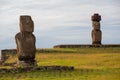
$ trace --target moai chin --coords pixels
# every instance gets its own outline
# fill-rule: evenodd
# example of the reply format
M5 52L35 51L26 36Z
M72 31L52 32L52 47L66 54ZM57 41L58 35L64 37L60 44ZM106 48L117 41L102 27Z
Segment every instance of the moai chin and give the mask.
M101 17L99 14L96 13L91 17L93 30L92 31L92 42L93 46L95 44L101 44L102 37L102 33L100 29L100 25Z
M24 16L20 16L20 32L16 34L15 38L17 46L18 61L18 65L22 67L27 67L36 66L35 56L36 48L35 44L36 40L35 36L33 36L35 35L31 33L34 31L34 24L31 18L31 16L23 15Z

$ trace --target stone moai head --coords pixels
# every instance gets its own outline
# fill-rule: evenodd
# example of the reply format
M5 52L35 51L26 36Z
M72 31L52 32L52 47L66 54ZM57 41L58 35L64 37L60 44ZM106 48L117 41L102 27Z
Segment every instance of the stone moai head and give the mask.
M23 15L21 16L20 17L20 32L33 32L34 30L34 24L31 18L32 17L27 15Z

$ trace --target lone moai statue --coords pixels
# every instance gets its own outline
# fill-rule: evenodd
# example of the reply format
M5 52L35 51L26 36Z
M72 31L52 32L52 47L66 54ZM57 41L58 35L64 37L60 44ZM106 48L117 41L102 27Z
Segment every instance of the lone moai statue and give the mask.
M101 44L102 37L102 33L100 29L100 25L101 17L99 14L96 13L91 17L93 30L92 31L92 42L93 46L95 44Z
M34 32L34 24L31 18L31 16L25 15L22 16L20 16L20 32L16 34L15 38L17 46L18 61L18 65L22 67L27 67L36 66L35 56L36 50L35 41L36 43L36 39L33 33L32 35L33 30Z

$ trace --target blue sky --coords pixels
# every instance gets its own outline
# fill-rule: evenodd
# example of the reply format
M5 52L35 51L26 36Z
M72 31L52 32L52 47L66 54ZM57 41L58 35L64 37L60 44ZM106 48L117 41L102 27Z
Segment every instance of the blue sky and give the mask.
M0 0L0 49L16 48L15 39L14 40L15 35L19 32L19 16L22 15L31 15L35 25L35 29L34 33L36 37L36 44L37 48L50 48L58 44L91 44L91 34L92 28L91 15L93 15L95 13L99 13L102 17L101 25L102 35L102 44L120 44L120 35L119 37L120 31L120 0Z

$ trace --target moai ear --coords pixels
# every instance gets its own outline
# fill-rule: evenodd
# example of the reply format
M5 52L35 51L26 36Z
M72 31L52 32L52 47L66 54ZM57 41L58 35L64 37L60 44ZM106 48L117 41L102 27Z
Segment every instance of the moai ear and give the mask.
M33 32L34 30L34 24L31 18L32 17L27 15L24 15L20 16L20 31L23 32Z

